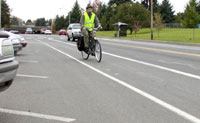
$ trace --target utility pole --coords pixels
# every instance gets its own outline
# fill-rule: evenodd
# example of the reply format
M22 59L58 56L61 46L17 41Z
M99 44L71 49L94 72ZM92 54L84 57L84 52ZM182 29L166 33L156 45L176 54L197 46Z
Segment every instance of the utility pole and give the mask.
M71 12L69 12L69 24L71 24Z
M151 40L153 40L153 0L151 0Z

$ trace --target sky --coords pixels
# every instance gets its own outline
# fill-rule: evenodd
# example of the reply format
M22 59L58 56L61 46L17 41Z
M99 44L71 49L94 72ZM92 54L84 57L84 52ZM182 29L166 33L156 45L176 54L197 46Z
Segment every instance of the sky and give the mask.
M37 18L41 18L43 17L47 19L50 19L55 18L55 17L57 14L62 15L67 15L67 14L72 8L76 0L7 0L7 2L11 9L12 10L11 14L20 18L24 20L29 20L27 19L36 20ZM185 7L189 0L169 0L173 7L176 13L180 12L184 12ZM86 6L89 2L89 0L78 0L79 3L81 7L85 9ZM102 1L104 3L108 3L109 0L99 0ZM162 0L158 0L160 4L162 1ZM91 0L92 3L95 0ZM139 1L141 0L137 0Z

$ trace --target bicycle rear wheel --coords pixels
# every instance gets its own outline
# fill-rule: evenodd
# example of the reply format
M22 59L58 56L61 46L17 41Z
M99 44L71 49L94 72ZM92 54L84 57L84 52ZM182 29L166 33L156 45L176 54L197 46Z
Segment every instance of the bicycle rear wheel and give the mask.
M85 60L87 60L89 57L89 53L88 55L85 51L81 51L82 58Z
M101 62L102 58L102 50L101 45L99 41L96 41L95 52L95 56L97 61L100 62Z

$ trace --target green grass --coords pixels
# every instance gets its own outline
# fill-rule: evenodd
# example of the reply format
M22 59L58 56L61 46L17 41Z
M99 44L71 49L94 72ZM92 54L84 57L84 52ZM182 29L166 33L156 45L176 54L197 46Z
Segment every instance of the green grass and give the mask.
M164 41L177 42L195 43L200 43L200 29L195 29L195 40L193 40L193 29L185 29L183 28L179 29L164 28L160 31L159 38L158 37L158 33L156 29L154 29L154 40ZM130 35L129 31L128 31L128 36L123 38L135 39L139 39L150 40L151 35L150 33L150 29L144 28L145 29L141 29L138 33L137 31L136 37L133 31L133 35ZM97 31L97 36L100 37L114 37L114 35L115 31L99 31L98 33Z

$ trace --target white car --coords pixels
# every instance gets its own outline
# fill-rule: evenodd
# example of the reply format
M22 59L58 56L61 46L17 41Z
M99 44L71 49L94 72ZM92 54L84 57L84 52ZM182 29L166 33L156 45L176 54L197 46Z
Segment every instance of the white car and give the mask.
M22 42L23 43L25 43L25 41L23 37L19 35L15 34L5 31L3 32L6 33L8 36L9 34L9 39L10 39L13 45L14 50L14 54L17 55L18 52L22 50L23 46Z
M0 32L0 92L1 92L7 89L12 83L14 78L15 78L19 64L15 59L14 54L14 52L11 40L7 38L10 36L5 33L1 31Z
M32 28L27 28L25 33L28 34L32 34L33 32Z
M73 41L74 41L80 37L81 35L81 27L79 23L73 23L75 24L70 24L67 30L68 41L70 41L71 38Z
M46 30L45 33L47 35L51 35L52 33L52 31L50 30Z

